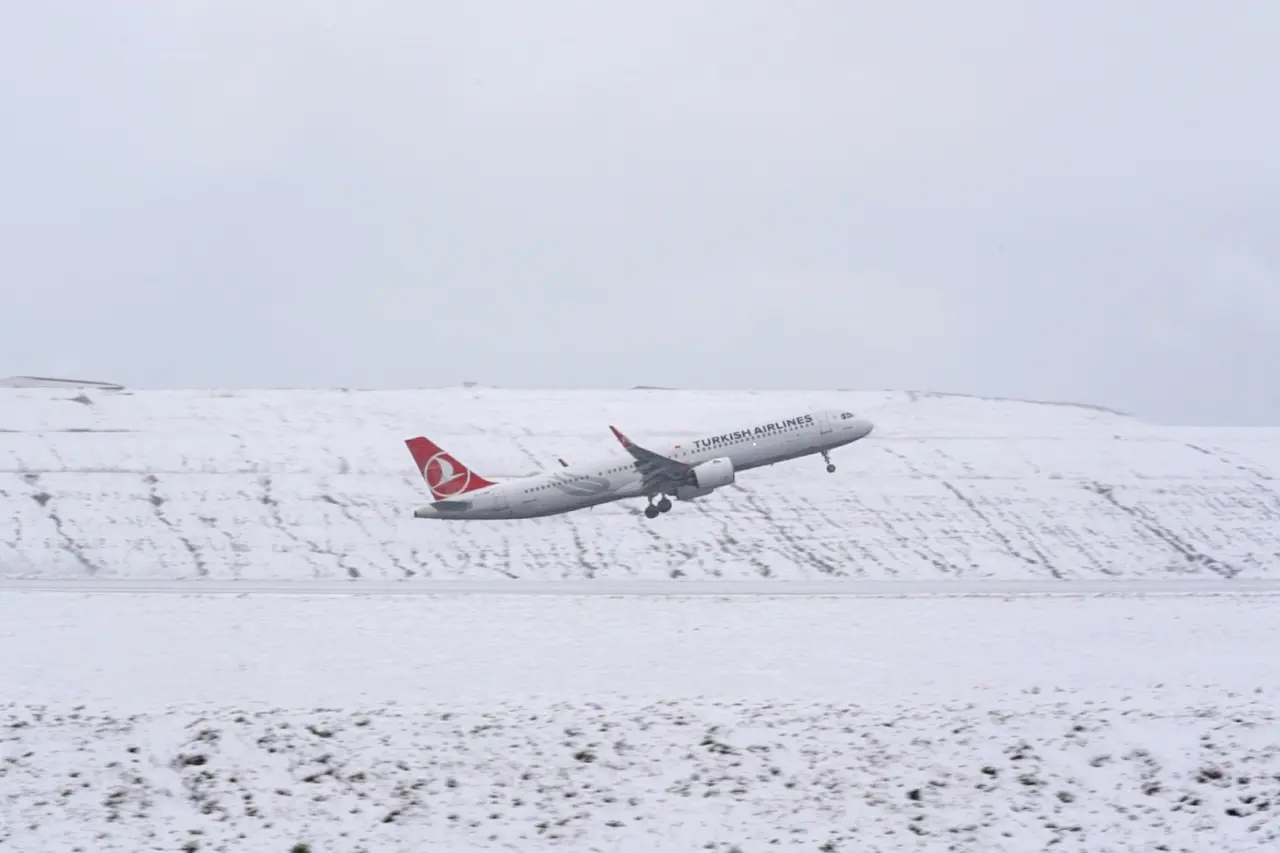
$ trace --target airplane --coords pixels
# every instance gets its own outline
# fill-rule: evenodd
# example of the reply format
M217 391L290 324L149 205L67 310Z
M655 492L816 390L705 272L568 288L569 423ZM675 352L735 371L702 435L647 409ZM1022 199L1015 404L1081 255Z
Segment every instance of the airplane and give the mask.
M480 475L422 435L404 441L435 501L414 511L414 518L450 520L510 520L551 516L622 500L644 498L648 501L644 514L650 520L672 509L672 497L683 502L701 498L736 482L736 473L820 453L829 473L836 471L829 452L867 437L875 427L870 420L844 411L820 410L671 445L659 452L637 445L615 427L609 427L626 452L626 456L572 466L559 458L562 467L529 475L500 479Z

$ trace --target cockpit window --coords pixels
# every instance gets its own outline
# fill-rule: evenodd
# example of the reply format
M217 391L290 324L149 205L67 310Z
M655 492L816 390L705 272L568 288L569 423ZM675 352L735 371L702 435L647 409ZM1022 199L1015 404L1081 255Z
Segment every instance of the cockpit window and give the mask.
M840 415L840 419L845 420L854 418L856 416L852 413L848 412L842 412Z

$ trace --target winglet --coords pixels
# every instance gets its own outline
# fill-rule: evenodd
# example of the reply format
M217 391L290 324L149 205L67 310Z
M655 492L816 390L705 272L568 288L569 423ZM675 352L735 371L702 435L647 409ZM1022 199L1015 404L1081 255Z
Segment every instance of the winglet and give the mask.
M629 448L632 446L632 442L622 433L618 429L612 425L610 425L610 429L624 448Z
M567 462L562 458L558 458L558 460L562 467L569 467Z

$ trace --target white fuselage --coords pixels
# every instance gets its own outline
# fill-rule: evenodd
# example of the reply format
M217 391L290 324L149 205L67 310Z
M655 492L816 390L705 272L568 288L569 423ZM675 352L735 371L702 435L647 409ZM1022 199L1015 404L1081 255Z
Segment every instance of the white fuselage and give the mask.
M625 451L606 460L558 468L539 474L505 480L455 499L439 500L414 512L417 518L494 520L530 518L559 514L619 500L647 497L637 461ZM873 431L871 422L847 412L822 410L652 449L682 463L696 465L727 456L735 473L819 453L823 453L861 439Z

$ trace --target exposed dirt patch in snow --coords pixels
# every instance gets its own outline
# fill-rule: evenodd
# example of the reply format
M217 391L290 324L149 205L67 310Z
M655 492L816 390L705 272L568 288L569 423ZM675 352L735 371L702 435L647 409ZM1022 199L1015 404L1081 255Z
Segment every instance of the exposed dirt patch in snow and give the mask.
M880 850L1148 850L1261 851L1280 844L1280 723L1274 703L1257 695L1207 696L1203 704L1172 703L1159 695L1105 700L1061 692L989 704L891 706L873 709L847 705L686 702L369 708L358 711L223 710L215 713L117 717L9 706L0 713L0 848L19 850L260 850L287 851L298 842L324 852L420 850L433 843L518 849Z

